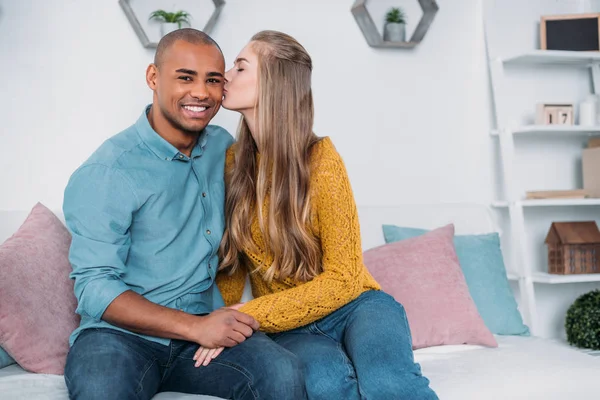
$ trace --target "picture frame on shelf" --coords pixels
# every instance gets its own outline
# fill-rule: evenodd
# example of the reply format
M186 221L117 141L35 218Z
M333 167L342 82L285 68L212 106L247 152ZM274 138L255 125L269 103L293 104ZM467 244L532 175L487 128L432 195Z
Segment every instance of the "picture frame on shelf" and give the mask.
M540 50L586 51L600 51L600 13L576 13L578 14L554 15L549 15L541 16L540 23Z

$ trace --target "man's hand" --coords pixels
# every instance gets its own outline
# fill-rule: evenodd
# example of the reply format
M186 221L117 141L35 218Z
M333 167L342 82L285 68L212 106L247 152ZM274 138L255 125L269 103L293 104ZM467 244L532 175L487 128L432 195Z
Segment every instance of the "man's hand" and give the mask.
M221 347L232 347L244 341L259 329L259 324L254 318L233 308L221 308L208 315L195 319L194 323L190 328L189 334L190 336L189 340L199 344L204 348L213 349Z
M221 308L205 316L197 316L155 304L136 293L130 290L118 296L108 307L101 318L114 325L134 332L152 336L190 341L208 348L231 347L242 342L260 327L254 318L235 309L237 305L232 308Z
M200 346L193 358L194 362L196 360L195 367L199 367L201 365L206 366L221 353L224 349L224 347L210 348ZM245 303L239 303L229 307L225 307L226 309L239 310Z
M132 291L126 291L116 298L105 311L102 318L113 325L135 332L151 336L184 340L196 343L203 349L214 350L209 354L214 358L221 352L216 350L225 347L232 347L244 341L259 329L259 323L251 316L238 311L242 304L221 308L205 316L197 316L155 304L149 301L142 296Z

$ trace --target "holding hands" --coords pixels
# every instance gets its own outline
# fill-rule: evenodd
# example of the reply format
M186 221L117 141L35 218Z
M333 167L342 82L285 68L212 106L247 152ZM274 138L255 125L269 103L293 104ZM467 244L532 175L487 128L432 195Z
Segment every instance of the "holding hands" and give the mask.
M225 347L232 347L242 342L253 334L259 327L258 322L248 315L238 311L243 304L243 302L235 305L217 310L205 318L212 318L212 320L205 321L209 324L204 328L209 337L198 342L200 346L193 358L195 362L195 367L206 366L222 352Z

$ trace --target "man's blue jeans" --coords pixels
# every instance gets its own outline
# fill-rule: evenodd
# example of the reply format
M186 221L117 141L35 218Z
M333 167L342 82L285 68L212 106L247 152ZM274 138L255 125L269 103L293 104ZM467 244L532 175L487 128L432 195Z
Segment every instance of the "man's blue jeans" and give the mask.
M369 291L364 293L355 300L324 318L307 326L283 333L271 335L276 342L298 356L303 362L305 368L306 388L310 400L355 399L382 400L401 399L430 400L439 398L429 386L429 380L421 374L420 365L414 362L411 334L404 308L389 295L380 291Z
M65 372L65 379L71 399L93 400L98 399L107 400L150 399L158 392L179 392L210 395L230 399L250 400L261 399L306 399L302 366L296 356L275 343L263 333L258 332L237 346L226 349L206 367L194 367L193 356L199 345L173 339L169 347L129 334L110 329L87 329L79 335L69 352Z

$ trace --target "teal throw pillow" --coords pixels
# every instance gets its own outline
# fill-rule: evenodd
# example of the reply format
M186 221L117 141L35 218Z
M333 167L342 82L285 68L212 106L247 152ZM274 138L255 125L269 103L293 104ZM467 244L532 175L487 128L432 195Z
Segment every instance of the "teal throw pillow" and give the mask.
M7 366L15 363L15 362L8 354L5 350L0 347L0 368L3 368Z

